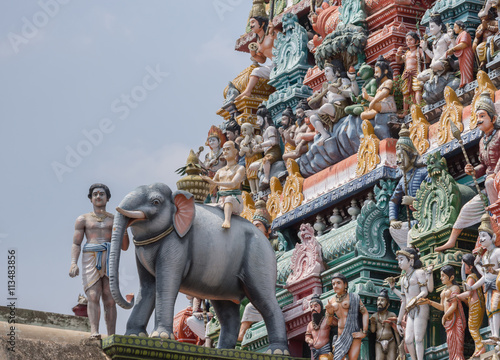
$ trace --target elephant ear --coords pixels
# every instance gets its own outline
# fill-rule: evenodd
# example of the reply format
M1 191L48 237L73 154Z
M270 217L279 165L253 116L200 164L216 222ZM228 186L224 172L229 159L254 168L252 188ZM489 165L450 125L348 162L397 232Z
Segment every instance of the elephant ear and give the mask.
M184 191L177 191L172 194L173 201L176 208L173 218L174 227L176 231L180 237L184 237L191 227L195 216L195 203L193 195L191 193Z

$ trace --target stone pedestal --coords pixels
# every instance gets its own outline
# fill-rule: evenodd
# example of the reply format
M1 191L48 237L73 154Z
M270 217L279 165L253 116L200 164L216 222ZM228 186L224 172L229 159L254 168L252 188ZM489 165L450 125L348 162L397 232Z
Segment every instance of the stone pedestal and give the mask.
M146 359L179 359L202 360L252 359L265 360L290 360L294 358L288 356L264 354L238 350L228 349L215 349L202 347L165 339L155 339L143 337L135 337L118 335L114 335L102 340L102 348L107 355L113 360Z

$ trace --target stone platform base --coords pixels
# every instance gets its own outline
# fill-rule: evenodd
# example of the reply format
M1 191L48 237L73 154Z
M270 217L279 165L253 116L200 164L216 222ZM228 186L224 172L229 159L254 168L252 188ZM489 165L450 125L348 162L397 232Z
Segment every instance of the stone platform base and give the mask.
M85 332L43 327L23 324L14 324L15 328L15 334L13 338L8 336L12 324L0 321L0 360L84 360L88 359L99 360L111 360L104 353L101 348L99 340L89 340L89 333ZM8 350L13 348L14 351Z
M249 359L252 360L282 360L301 359L287 356L257 353L239 350L232 350L214 349L163 339L154 339L142 337L133 337L129 336L113 335L102 340L102 348L109 357L114 360L129 360L134 359L143 360L162 359L195 360Z

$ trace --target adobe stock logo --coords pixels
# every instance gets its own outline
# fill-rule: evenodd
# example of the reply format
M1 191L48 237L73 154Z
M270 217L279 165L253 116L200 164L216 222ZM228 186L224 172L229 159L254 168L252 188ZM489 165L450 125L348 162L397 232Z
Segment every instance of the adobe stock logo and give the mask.
M30 40L36 37L41 29L47 26L51 20L59 14L62 5L68 4L71 0L39 0L37 3L41 10L36 12L29 18L27 17L22 17L21 33L9 32L7 36L10 43L16 55L20 50L20 46L28 44Z
M66 154L63 162L53 161L51 166L59 182L62 183L64 174L73 172L83 161L84 158L90 156L96 146L101 145L104 140L106 134L112 133L116 127L116 119L106 118L101 119L96 127L90 130L84 129L82 131L83 138L74 146L67 145L65 148ZM143 77L141 84L133 87L130 91L123 93L111 102L110 108L112 113L116 114L117 119L124 120L129 116L132 110L137 108L139 104L146 100L150 92L156 89L164 80L169 74L165 72L161 71L159 63L155 68L147 65L145 69L146 73Z

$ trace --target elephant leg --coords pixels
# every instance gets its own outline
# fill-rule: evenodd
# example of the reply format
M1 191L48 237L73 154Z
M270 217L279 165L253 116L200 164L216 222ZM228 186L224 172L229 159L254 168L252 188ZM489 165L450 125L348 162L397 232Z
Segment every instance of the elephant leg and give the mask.
M276 299L275 291L274 287L265 286L270 282L265 280L266 276L265 275L259 279L263 280L258 285L255 279L251 280L247 278L244 287L247 297L261 314L265 322L269 339L269 346L268 353L289 355L285 323L283 314ZM275 284L275 280L271 283Z
M155 277L149 273L140 262L136 256L136 260L138 271L140 288L136 298L135 306L133 307L132 312L128 320L127 325L126 335L141 336L147 336L147 331L146 329L147 325L155 306Z
M156 283L156 293L155 328L149 337L157 337L175 340L173 329L174 307L181 283L183 266L180 265L185 263L184 257L176 259L177 253L173 251L166 252L167 255L162 258L157 260Z
M221 325L221 329L218 344L218 348L223 349L234 349L237 342L237 338L239 333L240 321L240 315L239 311L240 305L228 300L211 300L212 305L216 313Z

